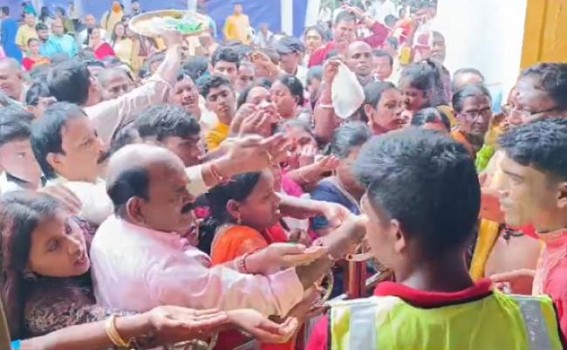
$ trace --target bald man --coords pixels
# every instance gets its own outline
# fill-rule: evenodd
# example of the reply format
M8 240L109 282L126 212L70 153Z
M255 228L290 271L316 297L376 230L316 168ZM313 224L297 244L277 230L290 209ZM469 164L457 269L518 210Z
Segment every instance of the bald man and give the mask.
M23 98L23 75L22 68L18 61L12 58L5 58L0 60L0 90L7 96L13 100L17 102L22 102Z
M68 34L65 34L64 22L61 19L57 18L53 20L51 27L52 33L47 41L44 45L43 50L44 54L49 58L53 57L55 55L64 53L71 58L75 57L79 51L79 48L75 38Z
M332 267L332 259L323 252L312 254L305 266L283 269L285 259L305 253L305 248L291 244L278 244L238 259L232 264L211 267L210 257L189 244L185 237L196 233L196 225L193 214L194 198L187 190L189 180L185 173L182 161L170 151L160 147L144 144L128 145L113 155L109 163L107 191L115 206L115 213L100 226L91 248L91 257L96 299L99 304L113 308L142 312L158 305L169 304L180 306L229 310L245 307L253 308L265 315L286 315L302 298L306 289ZM358 219L351 219L329 236L337 239L328 245L330 255L338 257L347 252L350 246L361 239L364 234L364 223Z
M357 76L360 83L364 86L374 80L372 75L373 65L373 57L371 45L363 41L355 41L348 46L346 54L346 61L347 65Z

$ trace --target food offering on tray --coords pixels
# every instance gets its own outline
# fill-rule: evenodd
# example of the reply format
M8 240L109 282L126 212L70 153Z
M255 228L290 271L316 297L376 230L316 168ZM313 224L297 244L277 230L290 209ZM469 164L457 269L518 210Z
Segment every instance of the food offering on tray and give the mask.
M186 36L195 36L199 35L208 29L208 17L191 11L171 10L161 10L157 11L147 12L133 17L130 21L130 27L135 33L149 37L157 37L167 31L175 30Z

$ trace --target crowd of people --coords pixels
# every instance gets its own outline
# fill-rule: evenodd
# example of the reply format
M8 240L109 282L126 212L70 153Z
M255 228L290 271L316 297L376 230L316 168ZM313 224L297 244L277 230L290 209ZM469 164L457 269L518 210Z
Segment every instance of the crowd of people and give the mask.
M56 16L25 6L21 25L2 7L0 75L0 294L13 349L168 348L184 341L215 343L215 349L234 349L254 338L262 349L563 349L567 332L567 163L567 63L539 63L521 72L502 107L492 97L481 71L467 66L450 73L443 65L447 47L442 33L429 29L436 10L397 11L389 0L375 0L363 8L346 2L298 38L270 31L267 24L252 32L242 3L236 4L221 35L213 24L196 38L169 31L157 38L142 37L128 29L130 16L143 12L136 0L129 15L117 0L99 22L89 13L82 18L58 8ZM305 344L297 334L321 303L321 282L330 272L334 277L331 298L346 293L346 256L361 246L392 274L392 280L378 283L372 297L331 303ZM376 263L363 266L376 274Z

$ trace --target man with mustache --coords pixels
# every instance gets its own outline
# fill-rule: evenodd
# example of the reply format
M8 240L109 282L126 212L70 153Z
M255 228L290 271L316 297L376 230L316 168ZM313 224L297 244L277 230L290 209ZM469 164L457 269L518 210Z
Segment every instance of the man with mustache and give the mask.
M199 92L197 87L190 75L182 69L178 74L176 83L174 85L169 97L169 104L176 105L182 107L185 111L198 120L201 118L201 110L199 107Z
M44 116L32 123L31 141L33 152L47 181L46 186L63 185L74 193L83 204L79 216L97 226L113 213L113 204L106 192L106 181L100 177L100 167L103 154L104 145L92 122L81 108L73 104L62 102L50 106L45 112ZM280 145L286 141L280 134L260 143L256 142L252 137L243 138L232 144L229 152L219 158L200 165L193 164L184 170L191 181L187 184L189 192L200 194L225 179L243 172L256 171L267 166L268 162L264 157L257 155L265 155L269 147ZM272 156L276 157L276 153L272 152Z
M316 248L312 253L306 252L304 246L289 244L277 244L244 256L228 264L211 267L211 260L206 254L191 246L183 236L187 234L187 228L195 226L193 212L195 197L187 191L188 179L185 174L182 161L171 152L161 147L139 144L126 146L112 156L109 164L107 191L113 202L115 214L107 219L99 229L92 244L91 253L96 298L98 303L114 308L138 311L152 309L153 305L172 304L205 308L216 307L223 311L247 306L253 308L265 315L285 315L302 299L304 292L333 265L330 257L339 257L346 253L351 245L361 239L364 234L363 219L351 217L327 237L328 256L325 249ZM302 265L295 268L286 268L298 264L291 262L286 264L284 257L292 260L301 259ZM269 150L273 154L285 155L285 147ZM254 157L268 159L267 154L251 154L245 162Z
M366 42L360 41L355 41L348 46L346 55L348 67L356 74L358 79L362 86L364 86L374 80L372 73L372 65L373 61L372 48Z
M538 243L530 238L535 236L535 229L530 223L523 227L500 229L505 220L499 208L498 189L506 178L501 165L506 152L500 147L491 158L488 165L481 175L483 179L483 207L478 239L471 267L471 274L476 279L483 277L527 268L533 270L539 251ZM549 117L567 117L567 63L541 63L530 67L521 73L515 86L510 93L509 101L503 108L508 126L512 129L526 124L532 121ZM515 293L522 293L531 291L531 281L528 277L511 284L511 290Z
M89 119L83 110L76 105L64 102L54 104L46 109L43 117L38 119L32 124L31 139L32 148L36 159L47 181L46 186L64 185L80 199L83 205L79 216L96 226L112 213L112 203L105 193L104 181L99 176L99 159L103 153L103 143Z

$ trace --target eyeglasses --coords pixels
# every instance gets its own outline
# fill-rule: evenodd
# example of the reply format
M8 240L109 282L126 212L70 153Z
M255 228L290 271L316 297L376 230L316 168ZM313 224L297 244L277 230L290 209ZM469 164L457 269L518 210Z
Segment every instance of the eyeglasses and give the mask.
M463 116L468 120L473 122L478 120L482 117L483 117L487 119L491 118L492 112L491 108L485 108L487 109L480 110L476 110L458 113Z

